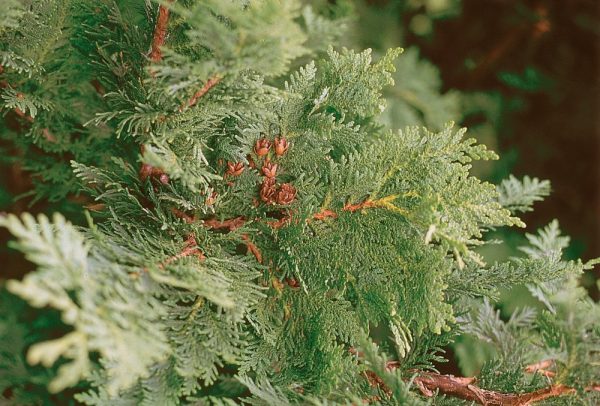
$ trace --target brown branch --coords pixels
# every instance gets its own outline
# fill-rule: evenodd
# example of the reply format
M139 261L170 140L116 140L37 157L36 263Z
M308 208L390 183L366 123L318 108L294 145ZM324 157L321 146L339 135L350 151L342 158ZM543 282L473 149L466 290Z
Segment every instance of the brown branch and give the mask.
M203 261L207 258L198 246L194 234L189 234L187 238L184 243L184 248L178 253L174 255L169 257L157 265L159 269L164 270L166 266L182 258L190 256L196 256L199 261ZM139 271L130 273L129 276L135 279L141 276L142 273L148 273L148 268L144 267Z
M279 229L290 224L292 219L291 216L289 217L285 217L281 219L277 220L269 221L267 223L271 228L275 229Z
M418 374L413 381L415 385L425 397L432 397L437 392L444 395L454 397L473 402L486 406L526 406L550 398L574 394L577 390L562 384L553 384L547 387L531 392L518 394L514 393L504 393L480 388L474 385L476 377L459 377L431 372L425 372L414 370ZM380 377L374 371L364 371L364 376L372 387L379 387L387 396L391 396L391 391ZM553 365L554 360L545 360L524 368L528 372L538 372ZM400 367L399 361L390 361L386 363L385 369L389 371ZM584 389L588 391L600 391L600 384L593 384ZM362 359L364 354L351 347L348 352Z
M392 393L388 386L385 383L375 372L368 370L363 372L364 377L366 378L369 383L370 387L378 387L385 393L387 397L390 397Z
M202 261L206 258L202 251L198 248L196 240L194 235L190 234L185 242L185 247L179 253L168 258L157 266L162 269L169 264L173 262L182 258L194 255L197 256L200 261Z
M97 93L101 96L104 96L106 92L106 91L98 79L94 79L90 81L90 83L94 88Z
M42 129L42 134L43 136L48 142L52 143L56 143L57 141L56 137L53 135L47 127L46 127ZM25 113L17 107L15 109L14 107L14 112L20 117L24 119L29 123L33 123L34 119L29 115Z
M397 196L390 196L377 200L372 200L368 199L362 202L354 204L348 203L341 210L353 213L361 210L369 208L384 207L392 207L395 211L401 210L390 204L388 200L392 200ZM323 209L319 212L314 214L312 218L316 220L323 220L327 218L337 218L338 214L331 210L327 209Z
M215 218L211 218L202 220L204 226L210 229L215 230L225 230L231 232L243 226L246 222L246 218L242 216L237 217L220 221ZM176 208L171 208L171 211L174 216L183 220L187 223L190 224L197 222L199 220L196 216L187 214L183 211Z
M167 30L167 25L169 17L169 10L165 5L160 5L151 47L151 51L149 55L150 60L154 62L158 62L162 59L162 55L161 48L165 41ZM169 3L171 3L175 0L168 0Z
M433 392L438 391L443 394L484 405L489 406L526 406L553 397L557 397L575 393L576 389L560 384L554 384L547 387L532 392L519 394L505 393L490 390L482 389L472 384L476 380L473 378L463 378L450 375L444 375L433 373L423 373L416 377L414 381L417 386L425 396L429 397L433 396ZM593 386L587 390L596 390Z
M327 218L337 218L338 216L336 213L331 210L325 209L324 209L320 211L320 212L313 215L313 219L318 220L323 220Z
M184 220L185 223L191 224L195 222L196 220L195 216L188 215L188 214L176 208L171 208L171 212L177 217Z
M248 249L255 257L257 261L258 262L262 264L262 255L260 251L256 245L250 240L247 234L243 234L245 235L242 235L242 238L245 242Z
M20 108L16 107L14 110L17 115L18 116L24 119L29 122L33 122L33 118L22 111Z
M93 204L88 204L84 206L87 210L93 211L95 212L99 212L103 211L106 207L106 204L102 203L91 203Z
M220 76L216 75L207 80L203 87L196 92L190 99L190 100L182 104L179 109L180 112L184 111L187 108L194 106L200 98L204 96L209 91L223 79Z
M555 365L554 360L548 359L526 366L524 370L528 373L538 373L545 376L550 378L554 377L557 373L547 370Z
M229 231L233 231L243 226L246 222L246 218L242 216L237 217L221 221L214 218L204 220L204 225L209 228L217 230L224 229Z
M265 221L271 228L275 229L279 229L290 224L292 222L293 218L292 213L288 210L279 214L281 214L281 217L276 220Z
M349 204L349 203L344 206L342 210L345 211L354 212L367 208L375 207L375 202L370 200L364 200L366 201L360 203L354 204Z
M45 139L49 142L54 143L58 142L57 141L56 137L51 133L47 127L42 129L42 134Z
M359 210L371 207L375 207L375 205L372 201L368 200L363 202L355 204L351 204L349 203L345 205L342 209L342 211L348 211L353 213ZM314 220L318 220L322 221L328 218L334 219L338 218L338 214L332 210L326 209L322 209L320 212L313 214L312 219ZM310 221L311 219L306 220Z
M167 33L167 26L170 12L168 6L160 5L157 18L150 51L149 58L152 62L158 62L162 60L162 54L161 47L164 45ZM179 111L181 112L190 107L194 106L198 101L202 97L213 87L219 83L222 79L219 75L215 75L207 80L203 87L194 93L194 95L180 106ZM175 0L167 0L169 4Z

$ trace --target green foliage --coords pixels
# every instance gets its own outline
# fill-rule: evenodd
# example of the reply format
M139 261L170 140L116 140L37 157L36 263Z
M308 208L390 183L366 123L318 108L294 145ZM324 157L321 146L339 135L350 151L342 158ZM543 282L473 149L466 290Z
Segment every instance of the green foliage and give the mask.
M480 377L481 386L507 392L530 391L546 385L545 378L538 374L525 374L525 367L536 363L540 360L551 360L550 367L558 382L576 388L577 392L574 396L561 399L554 399L551 404L594 404L599 400L598 394L586 392L588 382L596 382L600 377L597 366L599 360L597 350L600 340L597 322L600 310L600 306L591 300L583 288L578 287L574 278L569 278L560 290L548 298L548 308L539 312L527 307L513 314L508 321L502 321L499 317L499 313L487 302L479 309L474 317L463 320L467 332L491 344L496 351L494 357L482 370Z
M414 51L409 52L403 69L394 74L401 49L392 49L374 62L370 50L359 52L314 44L316 31L331 39L341 35L325 14L294 1L183 1L161 5L170 8L168 36L160 59L147 57L158 19L155 4L80 1L49 1L20 15L29 30L39 24L35 42L9 23L0 43L7 51L21 56L4 65L10 87L2 92L6 113L24 119L5 136L32 156L25 154L25 167L62 185L49 199L77 191L93 201L87 227L76 227L61 216L2 215L0 223L16 237L14 245L38 270L6 283L6 289L36 307L58 311L65 331L27 345L1 344L0 355L27 348L27 363L48 369L48 391L59 392L80 383L75 399L88 405L255 404L356 404L365 400L387 404L425 404L422 388L412 384L420 371L436 369L445 347L464 330L498 346L498 375L484 368L480 381L488 388L517 391L540 387L542 381L525 377L521 367L539 356L553 357L560 365L559 382L578 388L577 396L586 396L586 386L596 381L598 311L574 284L575 277L593 264L561 260L566 241L554 223L530 240L524 256L487 266L477 251L491 228L525 225L514 215L548 194L549 183L527 178L521 182L512 177L497 187L470 174L473 161L497 159L497 155L453 125L436 122L451 109L451 95L439 101L432 95L440 89L435 71L422 71L430 85L408 84L422 69ZM526 310L503 324L486 300L496 298L498 288L527 284L548 307L539 317ZM418 113L440 131L431 131L415 122L401 130L386 128L384 89L395 81L410 95L403 120L414 121ZM33 403L24 390L29 371L6 380L4 396L11 402ZM277 163L276 197L266 195L265 166ZM258 153L260 141L288 141L288 151ZM11 369L26 368L24 359L2 357ZM26 44L41 44L31 52L8 39L22 35ZM307 56L319 57L291 73L291 66ZM30 70L16 66L20 58L31 60ZM396 367L391 370L384 352L392 354ZM14 335L23 337L25 327L18 323ZM244 166L241 173L231 173L234 162ZM68 71L75 78L68 86L63 77ZM289 73L286 83L278 85L279 77ZM580 315L578 305L593 309ZM569 289L555 289L569 280Z
M0 33L6 30L10 29L14 29L18 27L20 18L22 18L25 11L25 8L23 4L17 0L7 0L5 3L0 16Z
M20 165L32 174L34 201L45 197L52 201L64 201L66 196L77 191L78 187L69 166L69 159L74 158L86 162L101 164L106 162L106 158L97 154L98 150L111 151L114 147L110 140L110 133L100 128L84 128L83 124L90 119L101 104L100 96L95 93L86 58L77 52L72 44L82 30L77 23L74 3L66 1L18 2L10 1L2 6L7 29L0 30L0 62L3 68L0 110L7 117L0 125L0 138L13 142L22 156Z
M548 91L553 85L552 80L548 78L535 68L529 66L521 73L523 74L507 72L500 72L498 75L499 79L507 85L526 92L533 92Z
M29 346L41 340L47 339L52 334L64 331L59 318L55 312L49 311L37 312L33 314L29 311L27 303L12 295L3 289L0 293L0 350L0 391L4 394L12 392L12 399L1 398L3 403L8 405L51 404L57 401L64 401L68 399L69 394L52 395L45 389L55 373L55 369L29 365L24 356Z
M541 181L536 178L530 178L526 175L521 182L512 175L507 179L502 181L498 187L499 196L498 200L501 205L511 211L512 213L533 211L532 207L535 202L543 200L544 197L550 195L550 182L546 180Z
M390 107L382 115L382 119L386 124L395 128L399 128L417 123L422 123L431 128L439 129L446 122L459 119L461 115L460 106L461 96L454 90L441 95L442 83L437 69L428 62L419 58L418 49L413 47L407 50L403 56L398 62L395 77L396 86L387 90L386 95L391 101ZM409 80L405 78L418 78L418 80Z
M174 10L179 13L189 27L185 32L186 36L195 47L203 48L210 60L209 66L214 64L215 74L225 71L231 74L241 70L253 70L267 76L276 76L285 73L290 62L307 51L302 45L307 39L299 24L294 21L300 16L300 3L295 1L283 2L268 0L246 4L240 1L226 2L211 0L196 4L191 9L174 7Z

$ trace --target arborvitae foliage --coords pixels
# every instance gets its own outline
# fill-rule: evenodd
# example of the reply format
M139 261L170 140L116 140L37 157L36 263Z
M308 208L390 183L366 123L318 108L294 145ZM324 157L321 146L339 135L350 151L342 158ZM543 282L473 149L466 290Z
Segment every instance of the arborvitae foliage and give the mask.
M58 200L75 191L89 197L88 227L75 227L62 216L3 215L0 221L16 238L14 245L38 268L20 280L7 281L6 289L41 310L35 323L23 316L24 303L4 292L0 320L0 393L11 404L53 403L70 396L89 405L252 404L411 404L473 402L485 404L522 404L542 400L554 404L592 404L599 400L600 308L575 283L579 274L593 264L561 260L567 241L554 222L529 240L522 257L487 265L477 251L487 231L502 226L523 226L517 215L549 193L548 182L510 178L497 187L469 175L472 160L496 159L496 155L449 123L438 132L415 126L397 130L382 127L380 116L386 107L382 92L392 86L398 48L374 62L370 53L324 47L319 37L334 41L344 24L344 6L311 8L296 1L165 1L160 4L138 1L8 1L1 14L3 136L24 152L20 158L35 180L35 196ZM434 367L444 360L442 349L460 332L468 332L497 346L497 359L483 369L478 380L439 374ZM546 307L543 311L524 310L503 322L488 303L503 288L525 283ZM290 67L309 57L317 59L292 72Z

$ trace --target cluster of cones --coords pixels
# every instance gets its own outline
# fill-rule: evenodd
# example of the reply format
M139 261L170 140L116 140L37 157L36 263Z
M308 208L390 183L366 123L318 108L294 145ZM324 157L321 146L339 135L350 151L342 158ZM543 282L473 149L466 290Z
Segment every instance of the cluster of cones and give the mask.
M264 158L261 172L264 178L259 188L259 195L262 201L267 204L272 204L287 205L293 202L296 196L297 191L290 183L276 184L276 176L278 168L278 164L270 160L269 155L272 148L276 156L283 156L287 151L289 147L289 142L284 138L278 137L272 142L263 137L255 142L254 153L260 158ZM240 176L243 172L245 168L242 162L228 162L227 167L226 176ZM250 167L257 168L254 160L249 155Z

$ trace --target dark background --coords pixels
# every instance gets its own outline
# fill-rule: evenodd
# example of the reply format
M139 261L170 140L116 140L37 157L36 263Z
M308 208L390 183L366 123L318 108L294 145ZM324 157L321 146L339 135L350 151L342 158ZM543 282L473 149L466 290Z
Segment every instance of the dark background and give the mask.
M551 180L553 192L545 201L536 205L534 211L525 215L525 220L531 230L548 223L549 219L558 218L565 233L573 238L572 254L587 259L600 256L600 41L600 2L592 0L519 1L499 0L463 0L459 17L436 21L431 39L409 34L406 42L418 44L424 57L428 58L439 68L446 89L475 90L496 90L507 98L517 100L522 104L519 109L506 117L498 135L500 152L516 151L512 171L516 176L529 175ZM508 85L501 80L501 72L522 72L531 66L544 75L550 83L540 90L528 91ZM465 61L471 62L473 68L467 67Z

